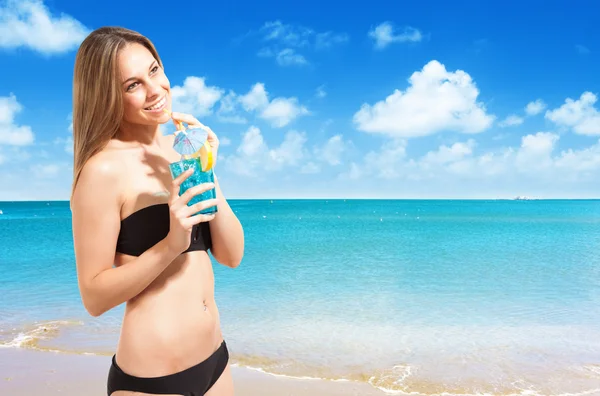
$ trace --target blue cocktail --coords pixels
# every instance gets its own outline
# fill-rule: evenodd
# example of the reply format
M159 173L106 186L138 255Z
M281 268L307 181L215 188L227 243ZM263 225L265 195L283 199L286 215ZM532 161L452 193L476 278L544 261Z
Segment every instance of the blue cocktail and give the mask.
M204 172L201 169L200 160L196 158L192 158L188 159L185 159L169 164L171 174L173 179L177 178L177 177L192 167L194 173L188 177L180 186L179 196L180 196L187 190L192 187L205 183L214 183L214 174L212 168ZM198 202L216 198L216 192L215 187L209 190L195 196L188 202L188 207ZM215 205L198 212L201 214L212 214L217 212L217 206Z

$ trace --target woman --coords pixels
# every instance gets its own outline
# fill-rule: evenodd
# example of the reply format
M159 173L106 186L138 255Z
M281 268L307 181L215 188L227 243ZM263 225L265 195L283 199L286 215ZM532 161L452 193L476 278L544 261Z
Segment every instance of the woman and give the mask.
M71 200L75 253L79 287L84 307L94 317L126 302L119 342L108 374L107 395L155 394L224 396L233 394L233 384L228 362L228 351L220 330L219 314L214 299L214 277L208 250L219 263L234 268L241 262L244 248L243 228L224 197L215 176L216 199L203 201L188 208L188 199L213 187L210 183L198 186L179 196L179 186L189 172L172 181L168 165L181 157L173 148L173 135L163 136L158 126L169 121L187 123L190 128L204 126L191 115L172 113L170 85L155 47L148 39L136 32L121 28L105 27L92 32L81 44L75 61L73 99L74 180ZM209 131L209 141L216 161L219 141L214 132ZM199 210L216 205L219 211L213 215L195 215Z

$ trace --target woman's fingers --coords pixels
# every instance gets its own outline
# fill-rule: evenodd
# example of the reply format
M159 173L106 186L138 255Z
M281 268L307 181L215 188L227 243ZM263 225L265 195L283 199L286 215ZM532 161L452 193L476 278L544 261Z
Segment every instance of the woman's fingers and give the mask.
M169 199L171 204L175 202L175 200L179 197L180 187L183 182L184 181L190 176L194 173L192 167L184 172L174 179L171 185L170 199Z
M180 122L184 122L188 124L190 126L203 126L195 117L189 114L176 112L171 112L171 116L175 123Z
M192 216L204 210L217 205L219 200L215 199L206 199L189 206L186 210L186 216Z
M215 214L197 214L188 218L189 223L188 225L189 227L193 227L193 226L203 222L208 222L214 219L215 218Z
M208 135L214 135L216 138L216 134L208 127L202 123L195 117L189 114L184 113L172 112L171 116L176 126L181 122L185 122L189 127L194 128L199 128L204 130L210 134Z
M190 200L194 197L203 193L213 188L214 188L214 183L209 182L207 183L203 183L195 186L188 189L181 195L180 200L181 200L183 204L187 205Z

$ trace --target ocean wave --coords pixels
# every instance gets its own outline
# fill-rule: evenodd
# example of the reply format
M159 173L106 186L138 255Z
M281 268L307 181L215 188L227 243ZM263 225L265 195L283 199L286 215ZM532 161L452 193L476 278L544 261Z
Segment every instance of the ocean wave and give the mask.
M249 355L237 355L232 351L230 363L232 366L251 370L278 377L297 380L365 383L387 394L403 396L587 396L600 395L600 387L591 388L600 381L600 364L587 364L570 368L570 373L590 385L569 391L563 389L550 392L521 380L515 380L511 383L505 379L501 385L494 381L481 379L476 383L461 378L454 384L429 378L422 374L422 367L406 363L395 364L388 368L375 369L364 367L352 367L342 368L324 365L320 366L297 361L290 357L286 359ZM0 335L0 348L23 348L41 351L94 355L106 355L111 353L93 352L89 349L77 351L55 346L60 344L57 340L63 331L70 330L81 331L75 327L86 328L84 322L79 320L55 320L35 323L19 329L14 329L9 332L3 331ZM559 386L568 386L567 380ZM85 349L85 341L81 346Z
M293 363L255 356L236 357L232 355L232 366L248 369L281 378L300 380L321 380L335 382L347 382L366 383L386 394L402 396L600 396L600 388L587 389L574 391L543 391L538 389L533 385L528 385L519 379L511 384L501 385L492 381L481 380L468 386L467 382L452 384L442 381L421 378L418 374L418 368L409 364L398 364L386 369L374 370L366 370L345 375L336 375L330 367L308 367L298 362ZM587 365L578 368L578 371L594 375L594 378L600 378L600 365ZM586 378L593 378L587 374Z
M73 320L57 320L51 321L38 322L18 330L14 333L5 334L3 338L7 340L0 340L0 348L23 348L47 351L58 351L60 350L49 347L40 346L40 341L50 340L58 337L62 329L66 327L81 326L85 323L81 321Z

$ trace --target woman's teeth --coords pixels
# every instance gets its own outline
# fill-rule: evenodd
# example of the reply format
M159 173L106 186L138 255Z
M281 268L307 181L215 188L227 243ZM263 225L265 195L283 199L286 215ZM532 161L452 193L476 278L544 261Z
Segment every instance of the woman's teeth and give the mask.
M147 110L157 110L163 107L166 101L166 96L165 96L156 104L150 107L144 109Z

